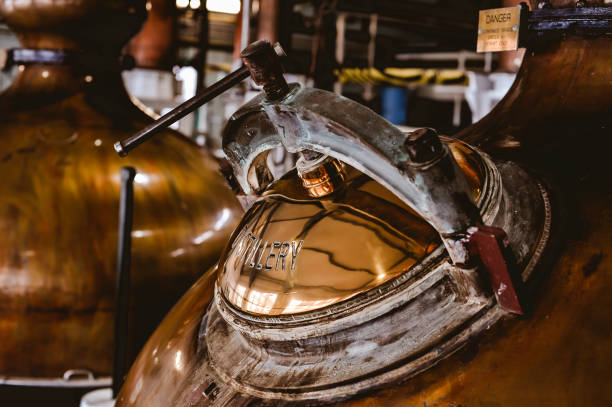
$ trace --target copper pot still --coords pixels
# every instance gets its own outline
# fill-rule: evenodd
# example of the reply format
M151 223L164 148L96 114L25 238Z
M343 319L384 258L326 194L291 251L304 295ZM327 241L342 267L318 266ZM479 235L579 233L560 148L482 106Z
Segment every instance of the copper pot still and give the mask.
M223 145L232 166L234 185L254 203L234 232L219 261L179 301L147 343L130 372L117 401L117 406L220 406L287 405L404 406L598 406L611 404L612 352L610 314L612 281L610 251L612 192L608 171L612 99L612 14L609 8L558 9L549 7L527 13L525 61L511 90L488 116L452 139L439 137L433 128L404 134L367 108L332 93L285 83L270 44L255 42L241 53L253 79L265 90L235 113L225 129ZM295 169L274 180L264 163L267 149L281 146L300 155Z
M132 263L131 354L135 354L173 303L206 269L215 263L242 210L217 170L217 163L205 152L179 134L169 130L124 161L116 156L111 143L152 121L129 100L120 77L122 45L138 30L145 16L145 2L93 0L63 1L21 1L1 0L0 11L21 42L22 48L11 52L12 63L19 65L19 75L0 97L0 171L3 181L0 186L0 383L17 386L89 387L109 384L112 363L117 219L121 165L136 167Z
M174 61L175 45L175 18L176 10L174 1L166 0L149 0L146 2L147 18L141 29L128 43L124 48L125 52L133 57L137 67L152 69L171 70Z

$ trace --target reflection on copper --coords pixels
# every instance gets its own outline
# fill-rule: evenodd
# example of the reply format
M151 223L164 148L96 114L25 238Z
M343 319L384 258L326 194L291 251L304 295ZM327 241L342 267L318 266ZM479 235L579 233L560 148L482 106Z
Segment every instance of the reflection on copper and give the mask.
M334 192L344 180L345 176L342 163L338 160L333 158L323 158L311 168L305 169L300 168L300 164L305 161L301 158L297 165L298 173L306 190L311 197L320 198L328 195Z
M204 232L193 239L193 244L198 245L202 244L204 242L214 236L214 232L209 230Z
M134 182L138 184L146 185L149 184L149 183L151 179L151 175L141 173L137 173L135 176Z
M132 238L140 238L149 237L153 235L155 233L151 230L133 230L131 234Z
M182 354L181 350L177 350L176 354L175 355L175 368L177 371L181 371L182 370L184 366L184 362L182 358Z
M230 219L231 215L231 211L229 209L225 208L221 211L221 213L217 219L213 227L215 231L221 230L227 223Z
M438 236L433 228L387 189L358 171L347 166L345 184L333 194L313 200L311 190L303 184L304 178L294 172L278 181L269 188L264 199L257 202L243 220L241 228L232 241L222 259L223 271L219 274L218 283L224 296L234 307L247 313L265 315L291 314L316 310L342 301L378 286L404 273L440 244ZM467 176L475 198L479 198L483 177L479 162L470 150L459 145L450 147Z
M186 250L183 248L178 248L178 249L171 251L170 254L171 257L178 257L184 254L185 254Z

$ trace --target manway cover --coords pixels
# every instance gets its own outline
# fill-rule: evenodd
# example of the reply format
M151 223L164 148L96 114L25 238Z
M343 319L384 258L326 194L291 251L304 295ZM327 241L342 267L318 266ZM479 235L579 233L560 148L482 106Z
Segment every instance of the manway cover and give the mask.
M407 271L440 244L437 234L433 228L400 200L378 183L353 169L349 169L345 185L333 194L321 199L310 198L302 187L300 178L293 172L275 183L245 216L221 261L221 271L218 283L225 298L237 309L253 314L274 315L299 313L316 310L336 303L378 286ZM470 181L476 199L480 193L481 177L476 164L458 146L451 149Z

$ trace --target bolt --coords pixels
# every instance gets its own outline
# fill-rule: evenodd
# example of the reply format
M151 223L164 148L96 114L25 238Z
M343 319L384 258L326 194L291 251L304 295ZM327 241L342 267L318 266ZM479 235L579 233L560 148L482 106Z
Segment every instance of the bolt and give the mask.
M245 65L249 69L253 81L258 85L262 85L269 99L273 100L278 99L286 95L289 90L288 86L283 76L283 71L279 59L279 52L282 56L284 53L280 45L272 46L267 40L259 40L249 45L242 51L240 55Z
M545 0L538 3L538 9L544 9L551 8L551 4L549 0Z
M441 155L444 151L442 143L435 129L429 128L422 128L409 133L404 143L404 148L408 155L412 163L425 163L433 160Z

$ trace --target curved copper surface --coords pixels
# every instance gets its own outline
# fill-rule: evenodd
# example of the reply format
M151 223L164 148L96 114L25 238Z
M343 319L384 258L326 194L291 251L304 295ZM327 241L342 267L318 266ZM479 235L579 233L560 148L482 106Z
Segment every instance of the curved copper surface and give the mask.
M148 17L141 30L130 40L124 49L135 58L136 66L145 68L154 69L168 70L172 68L175 36L175 4L166 0L149 0L147 4Z
M177 399L183 397L181 389L186 380L190 386L194 386L198 395L197 399L187 401L184 405L207 405L203 393L212 383L191 382L189 379L193 371L198 368L200 355L195 344L198 337L206 332L200 332L201 323L208 306L212 300L217 269L213 268L207 272L189 289L172 309L162 323L147 342L133 366L116 401L116 406L179 406Z
M218 284L225 298L238 309L253 314L271 315L292 314L311 311L335 304L381 285L408 270L440 244L436 231L402 201L375 181L351 168L343 186L331 195L318 199L310 198L299 177L294 172L274 184L244 217L226 253L221 257ZM452 143L451 150L471 183L474 200L478 200L483 182L482 170L474 152L460 143Z
M111 65L99 69L52 65L32 65L23 67L11 87L0 96L0 173L3 179L0 185L0 359L0 375L46 377L60 377L68 369L83 368L99 375L111 372L113 341L113 309L120 166L130 165L136 167L132 267L132 352L137 350L173 303L205 269L215 262L241 211L233 195L216 171L216 162L206 153L177 133L169 131L124 159L117 157L112 146L114 142L130 135L151 120L129 102L117 69ZM82 1L78 2L44 1L20 2L5 0L0 6L8 21L20 27L41 27L21 34L31 47L75 45L63 28L51 25L59 22L85 24L105 13L129 13L135 2ZM121 42L121 38L109 38L112 47ZM122 38L127 30L117 27L118 36Z

